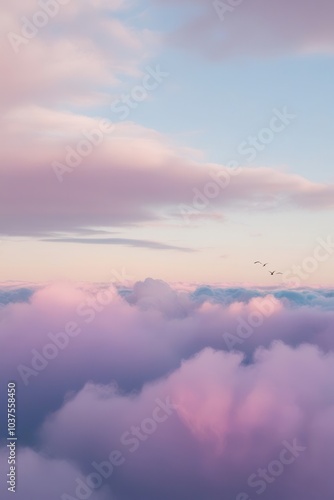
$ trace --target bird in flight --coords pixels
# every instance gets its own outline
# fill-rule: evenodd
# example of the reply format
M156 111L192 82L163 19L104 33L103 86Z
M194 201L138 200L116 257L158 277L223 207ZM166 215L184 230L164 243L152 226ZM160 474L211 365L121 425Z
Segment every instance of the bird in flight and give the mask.
M272 276L276 274L277 275L283 275L283 273L281 272L276 272L276 270L274 271L269 271L270 275ZM267 263L263 263L260 261L255 261L254 264L259 264L264 267L265 267L269 264Z

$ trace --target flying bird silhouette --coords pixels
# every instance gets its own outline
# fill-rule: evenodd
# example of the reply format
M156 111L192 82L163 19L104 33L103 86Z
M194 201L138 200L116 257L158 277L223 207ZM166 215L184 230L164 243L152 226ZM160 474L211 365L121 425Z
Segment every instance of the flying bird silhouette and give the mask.
M268 263L263 263L260 261L255 261L254 264L259 264L263 266L264 267L268 265Z
M276 272L277 271L269 271L269 273L273 276Z

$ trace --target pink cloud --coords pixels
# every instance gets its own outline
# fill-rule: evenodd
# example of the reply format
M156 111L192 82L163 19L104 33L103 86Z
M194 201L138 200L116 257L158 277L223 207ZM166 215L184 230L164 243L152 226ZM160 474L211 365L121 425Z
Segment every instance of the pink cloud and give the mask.
M253 365L243 367L240 356L206 350L193 359L183 363L181 368L159 383L146 386L140 394L131 398L118 395L113 388L87 386L46 422L42 434L44 445L58 457L69 457L76 462L102 461L114 449L121 451L126 462L114 473L109 485L122 498L155 498L159 486L165 491L163 498L179 498L197 488L194 498L203 499L209 494L213 498L228 496L235 499L242 490L248 490L251 496L255 490L247 484L248 478L261 467L267 467L277 456L286 442L292 444L296 441L302 448L302 453L276 483L267 484L266 489L271 498L293 498L297 491L302 497L310 500L319 488L328 500L333 484L332 476L319 465L333 458L334 450L327 442L334 443L334 429L329 417L333 410L334 401L329 381L333 378L333 355L324 357L314 347L306 346L295 350L279 344L268 350L259 351ZM131 453L123 432L131 433L132 425L140 425L146 419L151 417L157 398L166 402L166 395L176 407L168 419L141 443L139 437L137 450ZM313 485L305 483L302 479L311 468ZM86 439L90 434L92 420L97 424L93 440ZM319 425L321 421L326 427L326 435ZM315 467L314 454L321 459ZM197 473L189 476L190 470Z
M243 302L237 299L229 291L220 304L212 302L213 296L180 290L176 291L163 282L151 280L133 285L133 289L128 291L126 300L118 296L113 286L106 288L97 287L77 288L67 285L51 286L37 290L28 303L9 304L0 309L0 332L3 345L12 353L2 362L2 375L7 378L18 377L24 388L22 398L34 399L58 376L58 380L53 399L59 401L64 391L78 389L89 379L105 383L115 378L122 389L127 390L135 385L138 389L147 381L164 375L178 366L182 359L189 358L206 347L227 351L232 348L244 353L251 359L253 352L259 345L270 346L274 340L281 340L293 346L306 342L316 345L327 352L333 348L332 330L334 319L329 300L319 296L319 304L323 303L324 307L292 307L290 302L283 299L279 300L264 292L262 296ZM58 352L56 358L45 362L39 359L48 344L55 344L55 338L64 348L49 348ZM258 327L250 327L255 312L263 318ZM69 323L76 326L74 335L64 335L65 329ZM45 365L40 373L33 368L34 356L39 357L38 366ZM226 342L225 334L233 335L232 341ZM9 348L14 342L17 347L14 351ZM21 365L30 369L27 373L24 368L17 369Z
M181 220L184 209L192 217L207 213L216 219L224 208L239 208L251 206L256 209L268 208L295 207L310 209L333 209L334 185L312 182L300 176L269 168L246 167L236 175L220 165L195 162L183 155L183 151L175 147L164 137L154 131L126 122L115 125L109 123L107 132L102 134L103 142L98 146L91 146L91 154L87 157L79 157L79 165L68 168L66 161L67 155L73 155L81 140L87 140L83 134L99 130L101 120L62 112L53 112L39 107L29 107L9 112L3 118L3 132L5 140L2 152L2 181L0 189L0 204L2 216L11 215L10 229L5 219L1 219L2 233L22 234L77 230L83 227L114 226L148 220L160 219L162 215L172 217L176 213ZM53 165L56 160L70 170L62 173L62 184L58 180Z
M111 101L111 93L115 93L122 78L141 76L141 67L152 54L151 48L157 40L156 35L148 30L138 30L119 19L118 15L127 9L123 1L117 1L108 3L92 1L82 3L70 2L66 5L58 5L59 9L56 15L48 16L46 25L40 28L34 27L34 16L39 12L45 13L38 2L29 1L24 3L14 0L9 7L5 2L0 2L0 7L4 36L0 45L1 63L1 73L6 75L0 106L3 110L12 107L35 104L52 105L73 105L87 107L92 105L107 104ZM27 38L26 32L33 30L34 34ZM18 42L15 36L21 37Z
M247 484L249 476L277 459L285 441L307 447L281 477L266 486L267 494L274 499L299 497L312 500L316 491L329 500L333 487L329 463L334 459L333 394L333 292L324 290L290 292L257 290L217 290L203 287L197 291L180 284L174 289L164 282L149 279L123 291L123 299L113 287L59 284L38 288L28 302L12 303L0 308L0 335L3 351L0 373L2 380L17 380L20 405L19 416L21 446L34 447L22 451L20 462L22 491L31 492L36 500L43 500L49 487L59 495L61 490L73 496L77 478L84 480L92 471L92 463L106 460L113 450L120 450L126 459L96 493L98 500L111 497L110 489L117 500L153 499L163 490L162 499L192 497L198 500L227 497L234 499L240 491L246 491L252 499L255 489ZM147 438L133 440L132 426L151 425L158 399L168 405L169 400L176 406ZM239 336L259 310L263 321L229 351L223 337L224 331ZM22 365L35 369L37 361L39 368L23 383ZM45 366L42 358L46 352L52 355ZM49 347L56 337L59 349Z

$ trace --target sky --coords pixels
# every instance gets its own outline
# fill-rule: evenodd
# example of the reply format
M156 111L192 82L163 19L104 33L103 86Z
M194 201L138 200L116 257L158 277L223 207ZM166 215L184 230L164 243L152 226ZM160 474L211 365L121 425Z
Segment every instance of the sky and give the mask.
M135 281L149 277L175 282L269 285L274 281L267 271L253 265L254 260L269 262L269 268L282 272L287 285L292 276L306 286L331 286L333 273L332 245L323 261L313 257L320 240L333 241L333 211L334 205L332 95L334 38L332 28L333 5L329 0L281 2L257 0L237 2L181 1L74 0L55 3L15 0L9 5L1 1L2 19L1 58L2 62L1 133L0 237L1 281L47 282L57 280L108 282L110 275L124 271ZM275 285L283 281L276 275Z
M328 0L65 0L0 0L0 88L0 403L0 480L0 499L25 500L255 500L333 499L334 486L334 340L334 252L333 103L334 3Z

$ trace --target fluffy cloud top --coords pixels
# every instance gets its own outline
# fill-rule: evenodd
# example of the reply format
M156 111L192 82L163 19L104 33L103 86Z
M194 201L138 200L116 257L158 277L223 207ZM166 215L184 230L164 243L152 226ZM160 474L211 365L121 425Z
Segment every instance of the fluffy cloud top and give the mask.
M0 371L2 380L15 379L18 383L20 435L21 442L20 469L19 498L24 498L23 492L31 492L35 498L76 498L78 484L95 499L114 498L118 500L164 499L192 497L199 500L225 498L251 499L263 488L271 499L300 497L310 500L318 494L329 500L334 487L330 464L334 459L333 336L333 290L259 290L200 288L195 291L177 290L162 282L149 279L119 293L114 287L54 285L37 289L26 302L5 304L0 310L0 336L4 351ZM113 471L93 487L92 476L101 462L111 472L110 460L115 460ZM5 450L1 450L1 470L6 469ZM261 469L267 469L269 480L261 478ZM281 455L289 461L276 465ZM278 477L269 472L283 468Z

